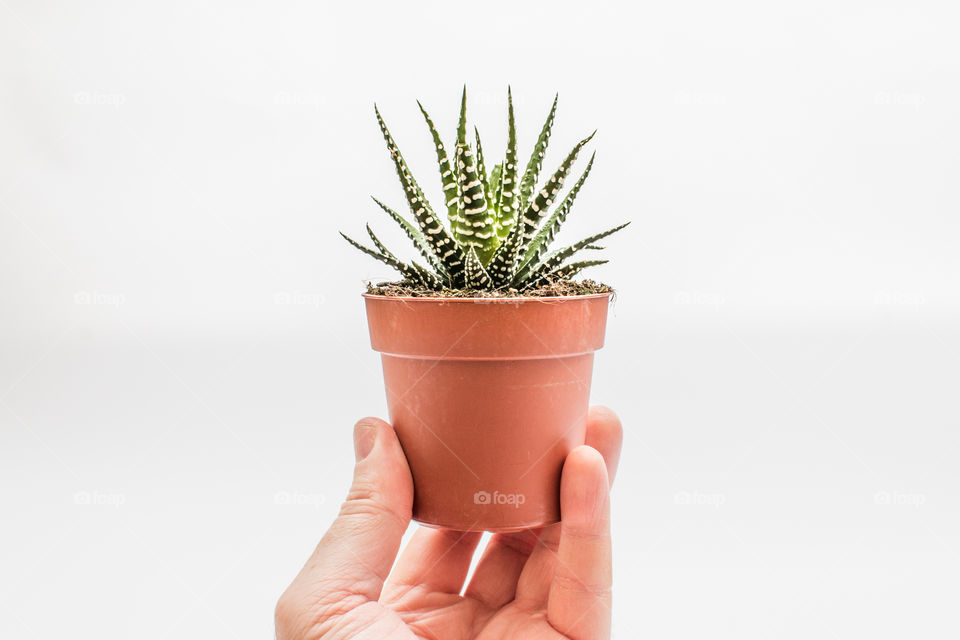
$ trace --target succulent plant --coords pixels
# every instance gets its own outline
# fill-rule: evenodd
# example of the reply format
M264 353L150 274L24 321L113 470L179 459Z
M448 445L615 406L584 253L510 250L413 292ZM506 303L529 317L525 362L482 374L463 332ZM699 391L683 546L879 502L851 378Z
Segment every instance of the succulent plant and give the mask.
M519 172L515 123L512 96L508 87L508 139L504 159L487 172L479 132L474 127L475 147L467 141L466 90L464 86L452 162L428 112L418 103L431 135L439 166L449 228L441 221L409 169L375 104L376 116L407 198L416 225L374 197L374 202L400 226L429 266L399 260L377 237L368 224L366 229L375 248L369 248L340 233L351 245L399 271L405 283L435 289L528 289L559 280L567 280L588 267L608 262L595 259L568 261L580 252L601 250L595 243L630 224L624 223L553 252L546 251L566 218L594 163L592 155L583 173L548 217L548 210L553 205L574 162L593 134L580 141L538 191L536 187L557 109L556 97L523 173Z

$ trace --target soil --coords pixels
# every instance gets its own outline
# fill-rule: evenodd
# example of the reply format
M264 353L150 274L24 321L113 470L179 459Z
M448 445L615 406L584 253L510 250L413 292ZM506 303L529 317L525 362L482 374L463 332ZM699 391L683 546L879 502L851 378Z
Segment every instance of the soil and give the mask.
M554 282L535 288L521 291L513 288L490 290L448 289L435 290L417 286L412 286L404 282L367 283L367 294L391 297L485 298L542 297L576 296L615 292L610 286L587 279L579 281L564 280Z

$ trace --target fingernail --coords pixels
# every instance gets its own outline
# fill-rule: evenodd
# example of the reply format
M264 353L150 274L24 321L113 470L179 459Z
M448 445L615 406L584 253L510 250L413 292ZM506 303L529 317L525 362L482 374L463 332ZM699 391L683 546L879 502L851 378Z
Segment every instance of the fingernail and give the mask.
M354 442L356 461L359 462L366 458L372 450L376 441L377 429L375 425L363 421L356 424L354 431Z

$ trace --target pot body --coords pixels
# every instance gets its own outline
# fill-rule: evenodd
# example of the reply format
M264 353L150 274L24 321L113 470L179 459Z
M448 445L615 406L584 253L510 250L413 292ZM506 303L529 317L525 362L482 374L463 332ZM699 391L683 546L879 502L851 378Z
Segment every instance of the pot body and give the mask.
M372 346L381 353L390 418L408 460L414 484L413 518L425 524L460 530L509 531L543 526L560 521L559 488L562 464L570 450L584 442L594 351L602 346L610 295L600 295L554 298L460 299L365 296Z

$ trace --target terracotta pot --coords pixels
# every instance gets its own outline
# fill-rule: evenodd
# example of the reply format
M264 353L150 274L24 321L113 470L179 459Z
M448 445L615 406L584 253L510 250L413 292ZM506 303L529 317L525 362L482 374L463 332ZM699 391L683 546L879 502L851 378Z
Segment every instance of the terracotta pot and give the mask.
M460 530L508 531L542 526L559 521L559 483L563 461L570 450L584 441L594 351L602 347L610 294L569 297L488 299L410 298L364 295L372 347L381 354L390 418L408 459L414 483L413 518L425 524Z

